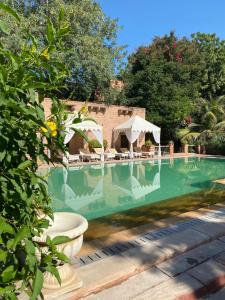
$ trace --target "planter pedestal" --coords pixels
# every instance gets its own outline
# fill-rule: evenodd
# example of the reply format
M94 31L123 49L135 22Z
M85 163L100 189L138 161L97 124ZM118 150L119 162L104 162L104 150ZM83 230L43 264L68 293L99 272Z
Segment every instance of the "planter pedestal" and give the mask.
M79 252L82 246L83 240L83 233L87 230L88 226L87 220L79 214L62 212L62 213L54 213L54 220L51 224L49 228L45 230L41 237L36 239L40 244L43 251L47 250L45 243L47 236L48 236L52 239L57 236L68 236L71 240L69 242L57 245L58 251L62 252L71 259ZM82 282L76 273L76 267L71 263L63 263L57 266L58 271L61 279L61 286L58 282L55 276L48 272L44 273L44 282L42 292L45 299L53 299L61 295L72 291L81 287L82 286Z

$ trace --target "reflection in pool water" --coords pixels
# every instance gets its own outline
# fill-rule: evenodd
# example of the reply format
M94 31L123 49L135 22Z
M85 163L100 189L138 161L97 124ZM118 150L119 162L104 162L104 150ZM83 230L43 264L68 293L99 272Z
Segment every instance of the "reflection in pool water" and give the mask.
M216 179L225 177L225 160L219 159L201 158L186 158L184 159L122 162L123 163L76 167L72 167L67 170L64 168L57 168L51 169L51 175L48 182L49 191L53 198L53 207L55 211L72 211L77 212L83 215L89 220L102 223L117 224L129 219L133 226L150 220L153 215L161 215L163 211L165 214L170 211L183 211L192 208L223 200L224 196L224 190L222 186L211 182Z

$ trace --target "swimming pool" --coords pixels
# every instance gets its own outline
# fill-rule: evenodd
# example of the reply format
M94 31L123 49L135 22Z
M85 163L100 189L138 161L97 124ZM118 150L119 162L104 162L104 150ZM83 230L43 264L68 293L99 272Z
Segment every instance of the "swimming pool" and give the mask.
M225 190L224 186L213 182L213 180L225 177L225 160L217 158L199 158L191 157L189 158L183 158L146 161L136 161L104 164L102 165L89 165L78 167L71 167L67 170L64 168L52 168L50 174L48 181L49 192L53 199L53 209L56 211L67 211L78 212L87 218L91 224L99 224L117 227L124 225L126 227L134 226L148 222L155 216L159 218L166 216L169 212L173 215L182 212L201 206L218 202L225 200Z

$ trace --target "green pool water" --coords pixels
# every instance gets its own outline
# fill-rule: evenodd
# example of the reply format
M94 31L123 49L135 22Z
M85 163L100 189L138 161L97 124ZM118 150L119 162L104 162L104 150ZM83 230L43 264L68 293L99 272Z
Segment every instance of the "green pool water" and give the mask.
M72 167L67 170L64 168L55 168L51 169L48 179L48 185L49 191L53 199L53 207L54 211L65 211L76 212L81 214L94 224L98 223L119 226L125 222L130 226L144 223L153 216L164 216L163 212L172 211L177 211L182 212L191 207L214 203L225 200L225 191L223 185L213 183L213 180L225 177L225 160L217 158L180 158L171 160L167 159L151 161L136 161L112 164Z

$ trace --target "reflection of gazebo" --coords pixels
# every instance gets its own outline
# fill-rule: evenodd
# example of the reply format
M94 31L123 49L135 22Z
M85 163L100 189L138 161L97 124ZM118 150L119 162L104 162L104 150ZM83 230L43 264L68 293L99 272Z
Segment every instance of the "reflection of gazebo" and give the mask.
M144 185L141 185L139 181L133 176L126 182L126 186L124 187L117 185L118 188L123 191L130 196L136 199L142 198L143 197L160 188L160 180L159 173L157 173L154 178L152 183Z
M125 167L127 172L127 179L121 181L120 176L119 176L115 173L114 172L113 180L113 184L127 195L133 198L134 199L139 199L147 195L160 188L160 165L158 169L154 168L155 172L153 176L151 182L150 180L145 178L144 171L145 166L143 165L136 165L132 162L130 163L129 164L129 170L127 169L128 165ZM139 172L140 176L138 176L134 171L134 167L135 169L136 167ZM116 167L114 170L115 170L116 173Z
M62 202L66 204L66 206L76 212L84 209L91 203L96 201L101 198L102 198L103 194L103 178L102 173L97 172L97 176L90 176L84 168L81 173L76 170L63 168L61 169L57 169L61 172L57 172L55 178L58 180L55 183L54 176L49 177L49 185L53 190L58 187L56 195L54 195L54 199L58 201L58 198ZM87 186L83 189L84 184ZM92 171L98 171L97 169ZM78 187L81 186L81 188Z
M80 195L76 195L76 194L73 190L68 184L64 184L62 187L62 191L64 195L65 199L65 202L69 207L73 209L73 211L77 211L80 210L88 205L93 202L97 200L103 196L103 178L101 178L92 192L84 193Z

